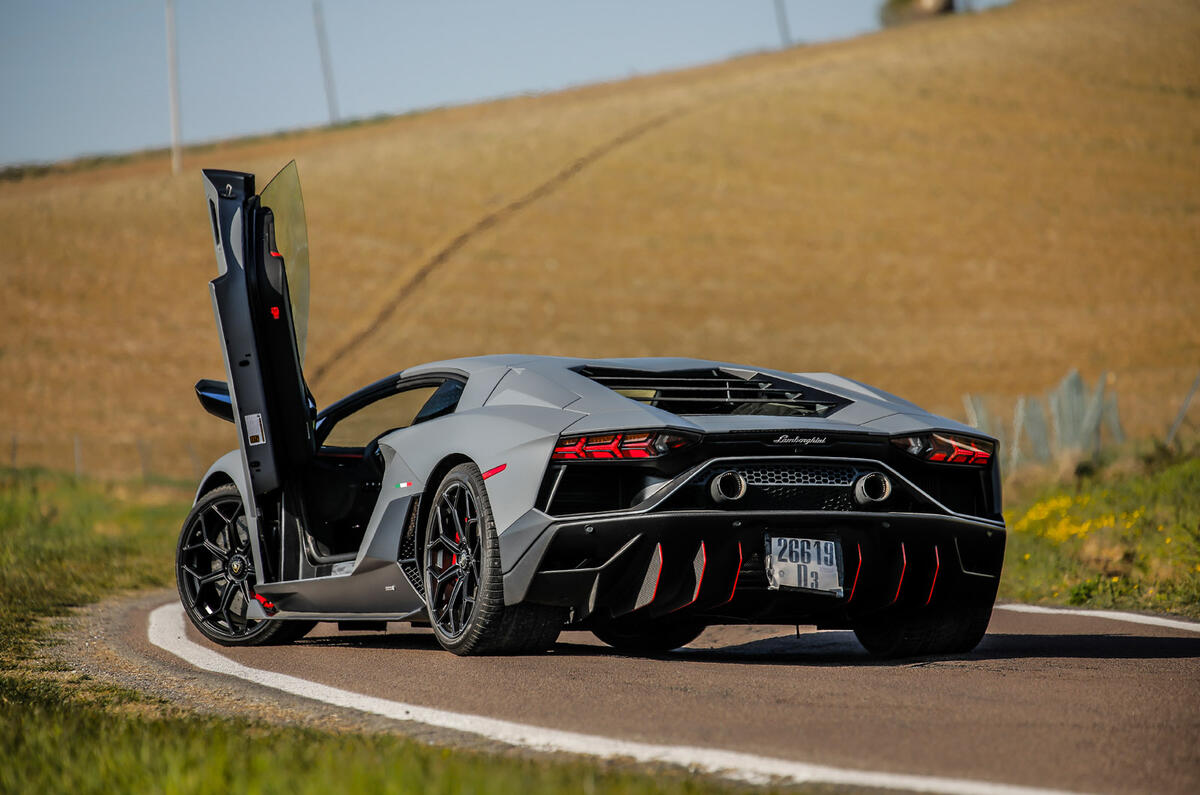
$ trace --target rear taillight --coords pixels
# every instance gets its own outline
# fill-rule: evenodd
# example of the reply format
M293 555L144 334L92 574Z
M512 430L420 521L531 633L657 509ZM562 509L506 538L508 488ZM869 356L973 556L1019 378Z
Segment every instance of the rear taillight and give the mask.
M688 445L693 440L677 434L654 432L619 433L564 437L560 438L551 456L552 460L590 460L645 459L655 458Z
M912 455L934 462L983 466L990 463L994 452L994 442L964 436L942 433L927 434L893 438L892 443Z

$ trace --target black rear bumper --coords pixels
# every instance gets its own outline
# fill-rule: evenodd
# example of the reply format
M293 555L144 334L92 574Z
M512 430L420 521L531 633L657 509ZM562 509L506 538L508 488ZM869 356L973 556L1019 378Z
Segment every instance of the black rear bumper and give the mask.
M720 623L814 624L830 628L845 628L884 614L991 605L995 598L1007 536L1003 525L958 517L918 514L838 512L695 511L616 515L553 521L505 577L506 600L570 607L576 626L621 617L655 619L668 616ZM768 588L764 560L767 535L838 540L841 552L842 594Z

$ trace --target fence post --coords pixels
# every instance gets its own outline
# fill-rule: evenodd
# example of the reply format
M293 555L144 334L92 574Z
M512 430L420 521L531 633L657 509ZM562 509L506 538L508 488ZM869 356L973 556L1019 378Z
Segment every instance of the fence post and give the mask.
M1105 421L1108 427L1112 442L1120 446L1124 441L1124 434L1119 415L1119 407L1117 393L1113 390L1106 398L1104 411Z
M1064 437L1062 402L1059 389L1055 388L1047 394L1047 402L1049 410L1051 430L1053 434L1050 449L1052 456L1057 456L1063 447Z
M963 404L966 415L967 424L977 428L979 427L979 420L972 397L969 393L964 393L962 397Z
M1100 447L1100 431L1107 373L1102 373L1098 379L1091 399L1087 404L1081 420L1080 429L1080 447L1093 454L1098 454Z
M1033 457L1039 462L1044 463L1050 460L1052 456L1045 412L1039 399L1031 398L1027 401L1026 414L1026 432L1029 438Z
M190 440L187 444L187 450L193 471L194 479L198 481L203 476L204 472L199 456L192 442Z
M17 464L18 442L18 435L14 432L11 437L11 466L15 471Z
M985 433L995 435L999 435L993 432L991 418L986 405L981 397L967 393L962 396L967 416L967 423Z
M1008 470L1010 474L1015 471L1020 462L1020 447L1022 436L1022 432L1025 422L1025 411L1026 401L1025 396L1018 397L1014 410L1013 427L1011 445L1008 466Z
M1195 394L1200 387L1200 374L1198 374L1192 385L1190 390L1185 398L1180 410L1168 433L1166 440L1166 445L1170 446L1186 415L1192 399ZM14 451L15 449L15 435L14 437ZM15 461L15 451L14 453L14 463Z
M75 478L78 479L82 477L83 471L82 450L80 436L76 434L73 441L74 447Z

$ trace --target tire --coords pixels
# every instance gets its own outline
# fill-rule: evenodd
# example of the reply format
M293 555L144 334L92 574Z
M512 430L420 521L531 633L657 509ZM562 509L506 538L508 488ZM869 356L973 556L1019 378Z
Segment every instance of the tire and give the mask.
M976 647L985 635L993 607L989 606L962 608L925 615L897 616L861 624L853 629L857 639L872 656L882 659L892 659L921 656L936 656L968 653Z
M442 480L432 498L422 538L422 575L430 623L440 646L457 655L541 653L554 645L565 623L568 612L562 608L529 604L505 605L498 539L490 504L480 471L473 463L464 463L453 468Z
M240 493L233 484L226 484L204 494L193 507L184 522L180 533L176 556L176 578L179 595L186 613L193 624L206 638L224 646L251 646L287 643L304 636L315 626L315 622L288 620L255 620L246 617L249 603L254 597L255 572Z
M670 651L686 645L697 638L706 628L705 624L687 620L665 621L642 621L616 620L593 627L593 634L603 642L620 651L635 653L660 653Z

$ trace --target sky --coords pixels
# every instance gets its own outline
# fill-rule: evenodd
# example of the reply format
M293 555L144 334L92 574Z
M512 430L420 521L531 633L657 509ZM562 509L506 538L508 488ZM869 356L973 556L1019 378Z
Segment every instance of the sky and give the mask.
M512 0L502 3L473 0L324 0L323 7L340 116L344 119L389 114L614 79L725 59L737 54L780 47L773 0ZM128 152L170 144L165 32L165 0L0 0L0 165L53 161L90 154ZM329 120L310 0L176 0L183 142L192 143L322 124ZM792 38L799 43L844 38L877 29L879 0L785 0Z

